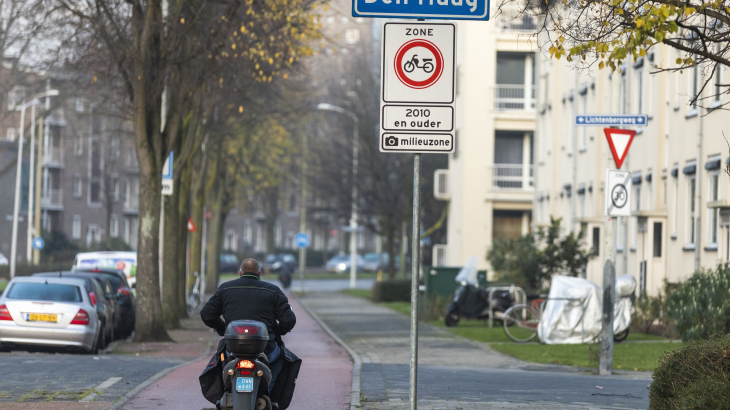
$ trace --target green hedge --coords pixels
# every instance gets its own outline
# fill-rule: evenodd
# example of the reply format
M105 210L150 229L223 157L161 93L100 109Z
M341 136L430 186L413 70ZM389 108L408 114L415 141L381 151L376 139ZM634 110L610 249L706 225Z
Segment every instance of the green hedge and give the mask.
M375 282L372 289L372 299L376 302L410 301L411 295L411 280L395 280L393 281L389 281Z
M714 339L691 342L676 350L664 354L653 374L653 382L650 387L649 404L649 409L653 410L676 409L730 409L730 336L724 336Z
M728 303L728 295L730 295L730 268L720 265L712 269L703 269L696 272L685 281L679 284L676 289L667 295L667 308L669 316L675 321L677 330L684 340L706 339L712 336L730 334L730 303Z
M66 271L71 270L72 262L61 262L63 263L43 264L36 265L20 264L16 265L16 269L15 276L29 276L35 273L59 271L60 270ZM9 265L0 265L0 279L9 279Z

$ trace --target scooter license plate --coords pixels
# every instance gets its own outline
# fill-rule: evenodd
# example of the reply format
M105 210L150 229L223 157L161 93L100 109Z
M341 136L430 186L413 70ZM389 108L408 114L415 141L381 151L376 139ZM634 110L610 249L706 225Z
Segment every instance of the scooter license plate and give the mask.
M252 392L253 390L253 378L251 377L238 377L236 383L236 391L239 392Z

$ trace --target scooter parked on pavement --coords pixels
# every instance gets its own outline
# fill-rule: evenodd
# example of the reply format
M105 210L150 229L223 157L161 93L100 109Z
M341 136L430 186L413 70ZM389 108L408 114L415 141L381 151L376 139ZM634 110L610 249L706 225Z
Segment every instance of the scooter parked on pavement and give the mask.
M262 322L250 320L239 320L230 322L225 331L224 338L228 355L225 359L223 371L224 395L216 404L216 409L243 410L271 410L278 409L278 404L270 402L269 392L272 376L267 356L263 353L269 341L267 326Z
M489 289L471 285L463 282L462 285L456 290L453 303L449 305L446 312L445 321L446 326L451 327L456 326L460 319L477 319L484 320L489 319L491 307L495 317L491 319L501 320L505 311L515 303L509 290L497 290L492 295L492 299L489 298Z
M284 290L288 290L291 286L292 278L292 274L290 273L283 273L279 275L279 280L281 283Z

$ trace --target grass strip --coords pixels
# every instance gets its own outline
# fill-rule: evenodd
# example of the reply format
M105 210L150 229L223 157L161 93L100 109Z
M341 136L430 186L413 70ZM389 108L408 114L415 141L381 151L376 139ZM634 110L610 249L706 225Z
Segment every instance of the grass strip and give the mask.
M6 281L1 281L0 279L0 293L2 293L5 289L7 286L8 282Z

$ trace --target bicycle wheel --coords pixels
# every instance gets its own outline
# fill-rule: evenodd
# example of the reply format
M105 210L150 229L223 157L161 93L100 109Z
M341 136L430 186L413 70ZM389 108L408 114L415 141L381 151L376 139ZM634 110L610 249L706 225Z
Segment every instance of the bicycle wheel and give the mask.
M525 343L533 340L537 335L537 328L540 318L540 314L533 308L527 305L521 304L510 308L504 313L503 320L503 327L507 336L516 343Z
M194 293L189 296L187 303L187 314L191 317L198 313L202 307L202 299L200 294Z

